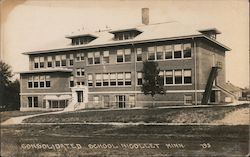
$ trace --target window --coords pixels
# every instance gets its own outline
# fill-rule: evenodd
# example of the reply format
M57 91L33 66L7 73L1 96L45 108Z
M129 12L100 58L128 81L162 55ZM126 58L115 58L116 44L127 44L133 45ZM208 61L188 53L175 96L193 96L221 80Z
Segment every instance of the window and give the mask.
M56 62L56 67L60 67L61 66L60 59L60 55L56 55L56 60L55 58Z
M111 73L110 76L110 85L112 86L116 86L116 73Z
M85 85L85 82L83 81L82 80L81 85Z
M131 85L131 72L126 72L125 75L125 85Z
M40 76L39 80L40 82L40 88L44 88L45 84L45 76Z
M184 72L184 84L188 84L192 83L191 74L191 70L185 69Z
M77 81L77 85L80 85L82 83L78 82Z
M155 60L155 52L154 47L148 47L148 60Z
M52 67L53 66L52 63L52 56L48 56L47 59L47 67Z
M163 53L164 55L163 50L163 46L157 46L156 49L156 56L157 60L163 60Z
M99 74L94 75L96 76L96 86L102 86L102 76L103 75Z
M39 86L39 76L35 76L34 79L34 88L38 88Z
M89 74L88 77L88 86L93 86L93 78L92 74Z
M173 71L171 70L167 70L169 71L165 71L165 75L166 75L165 79L165 83L168 84L173 84Z
M161 71L160 70L159 75L160 79L159 77L160 82L158 82L162 85L164 85L164 73L165 72Z
M124 85L124 78L123 73L117 73L117 78L118 86L120 86Z
M109 86L109 74L103 74L103 86Z
M76 61L84 61L84 53L77 53L76 57Z
M44 68L44 57L40 57L39 60L40 64L40 68Z
M174 72L175 80L175 84L182 84L182 70L175 70Z
M109 51L104 51L103 54L103 64L105 64L109 63Z
M100 64L100 52L95 52L94 55L94 64Z
M85 74L85 73L84 69L78 68L76 70L76 76L81 77L79 76L84 76Z
M50 76L45 76L46 81L46 85L47 89L49 87L51 87L51 85Z
M74 62L74 55L72 54L70 54L69 59L69 66L73 66Z
M131 60L131 49L125 49L125 62L130 62Z
M38 97L33 97L34 105L33 103L34 107L38 107Z
M191 56L191 45L189 42L188 44L184 44L183 51L183 57L186 58L190 58Z
M119 62L123 62L123 50L117 50L117 60L118 64Z
M74 87L74 78L72 77L70 77L69 87L70 85L70 87Z
M192 96L190 95L191 96L184 95L184 104L187 105L192 105Z
M165 48L165 59L172 59L172 45L166 45Z
M32 76L29 76L28 79L28 88L33 88L33 80Z
M137 48L136 52L137 56L136 54L137 60L138 61L142 61L142 48Z
M90 65L94 63L93 61L94 55L93 53L88 53L88 64Z
M28 107L32 107L33 105L33 98L32 97L28 97Z
M180 44L176 45L174 45L174 58L182 58L182 45Z
M66 66L66 55L62 55L61 58L61 66Z
M142 72L137 72L137 85L142 85Z
M39 57L35 57L34 60L34 68L39 68Z
M28 107L38 107L38 97L28 97Z
M125 50L121 49L123 50L117 50L117 63L126 62L130 62L131 60L131 49L123 49Z

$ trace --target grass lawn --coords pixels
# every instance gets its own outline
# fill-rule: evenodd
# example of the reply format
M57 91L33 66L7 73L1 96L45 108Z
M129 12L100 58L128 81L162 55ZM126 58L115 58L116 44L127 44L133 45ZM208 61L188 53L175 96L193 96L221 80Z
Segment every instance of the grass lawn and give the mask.
M1 140L2 156L23 156L28 157L39 156L78 157L76 156L107 157L129 157L174 156L178 157L183 156L204 157L202 156L236 157L245 156L248 152L248 142L249 136L248 131L248 126L244 125L238 126L145 126L141 125L137 126L121 126L99 125L41 125L43 126L27 124L29 125L25 125L3 126L1 133L2 138ZM62 147L55 149L42 148L29 146L33 144L50 144L66 144L81 145L80 149L76 149L71 147L66 149ZM123 147L122 144L129 144L133 145L138 144L156 144L160 147L154 148L149 148ZM180 144L184 146L184 148L168 148L165 144ZM110 148L100 147L99 148L95 147L98 143L101 146L111 144L115 146ZM203 148L202 144L208 146L210 147Z
M8 119L13 117L24 116L29 115L42 113L46 112L50 112L48 111L21 111L23 112L19 111L3 111L5 112L0 112L0 122L2 122Z
M121 110L98 111L80 112L82 111L56 114L40 116L35 117L24 120L24 122L35 123L37 122L42 123L50 122L48 123L65 123L80 122L78 123L91 122L137 122L164 123L162 122L171 123L208 123L217 120L223 119L227 113L237 110L241 108L247 108L250 106L247 104L236 106L219 106L200 108L178 108L174 109L170 108L160 108L162 109L157 108L143 109Z

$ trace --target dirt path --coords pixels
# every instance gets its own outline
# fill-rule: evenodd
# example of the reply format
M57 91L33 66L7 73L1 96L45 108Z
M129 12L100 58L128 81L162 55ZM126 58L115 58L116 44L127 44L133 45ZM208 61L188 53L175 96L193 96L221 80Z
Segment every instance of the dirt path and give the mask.
M225 118L221 120L213 121L212 123L224 124L231 125L249 125L250 123L249 115L250 113L250 109L248 108L242 108L244 109L239 109L235 111L231 112L227 114L226 114Z

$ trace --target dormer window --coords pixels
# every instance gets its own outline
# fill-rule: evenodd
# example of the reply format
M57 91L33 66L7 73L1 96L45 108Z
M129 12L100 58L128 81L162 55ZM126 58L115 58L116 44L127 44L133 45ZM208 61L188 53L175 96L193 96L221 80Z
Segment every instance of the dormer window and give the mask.
M110 31L110 33L114 34L114 40L127 40L135 38L135 37L141 33L142 33L142 32L136 29L128 29L124 30L120 30L114 31Z
M96 36L89 34L85 34L81 35L77 35L67 36L65 37L68 38L72 40L71 44L74 45L82 45L90 43L92 41L97 38Z

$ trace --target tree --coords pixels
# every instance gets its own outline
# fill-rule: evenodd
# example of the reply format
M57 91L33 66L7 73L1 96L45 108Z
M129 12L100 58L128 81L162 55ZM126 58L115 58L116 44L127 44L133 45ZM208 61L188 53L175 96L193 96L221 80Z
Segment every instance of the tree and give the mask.
M19 96L20 88L19 82L20 81L16 80L13 82L11 81L12 75L11 67L7 64L2 61L0 61L0 110L15 110L20 108Z
M142 69L143 76L143 80L142 89L141 87L142 92L146 95L151 95L153 100L153 108L155 105L155 95L158 94L162 94L160 95L166 94L164 87L164 78L160 76L159 75L160 70L158 67L158 63L156 62L150 61L147 61L143 62L143 71Z

